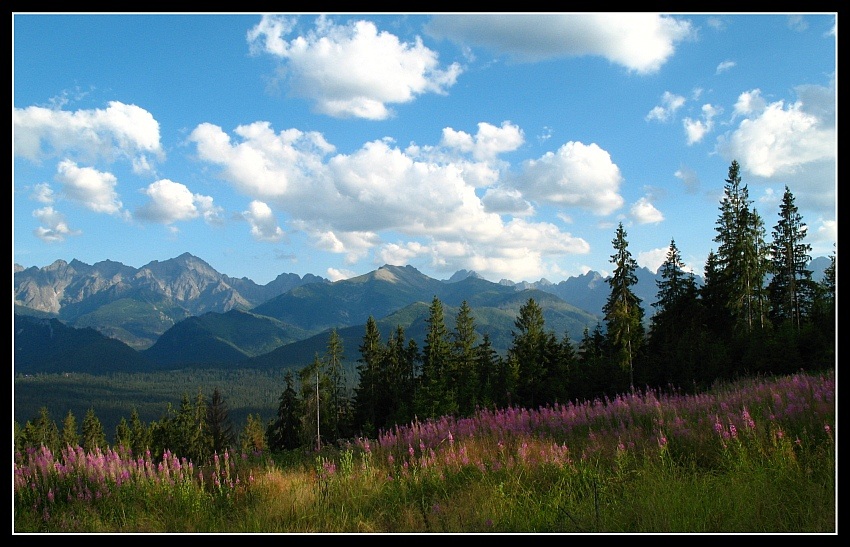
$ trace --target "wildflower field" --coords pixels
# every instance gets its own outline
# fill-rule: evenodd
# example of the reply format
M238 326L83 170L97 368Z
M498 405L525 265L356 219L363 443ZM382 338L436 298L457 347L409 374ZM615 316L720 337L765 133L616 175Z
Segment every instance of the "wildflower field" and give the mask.
M472 417L417 421L382 432L377 438L352 440L320 451L238 454L226 451L202 467L167 451L160 460L119 448L89 452L69 446L56 455L44 447L15 455L13 467L13 533L788 533L837 534L835 372L830 372L744 380L697 395L665 394L654 390L638 391L609 399L525 409L481 410Z

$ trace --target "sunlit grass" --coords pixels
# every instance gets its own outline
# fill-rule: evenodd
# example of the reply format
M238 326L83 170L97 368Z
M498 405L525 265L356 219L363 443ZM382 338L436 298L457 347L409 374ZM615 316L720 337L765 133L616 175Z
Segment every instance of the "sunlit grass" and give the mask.
M468 419L443 418L396 427L374 439L357 439L344 446L316 452L291 452L280 455L222 455L215 463L200 470L170 454L161 462L116 451L90 454L71 448L55 456L44 450L16 456L14 524L16 532L468 533L832 533L836 531L835 383L833 373L753 380L721 386L710 393L693 396L634 393L608 400L541 408L482 411Z

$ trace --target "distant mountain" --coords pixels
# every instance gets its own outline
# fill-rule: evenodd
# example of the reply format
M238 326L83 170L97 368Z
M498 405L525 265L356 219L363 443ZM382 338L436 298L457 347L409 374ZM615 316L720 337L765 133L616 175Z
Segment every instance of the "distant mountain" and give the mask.
M151 347L164 332L182 320L209 312L223 313L234 309L247 310L294 287L308 283L328 283L325 279L310 274L302 278L295 274L283 274L263 287L245 278L237 279L220 274L202 260L187 252L177 257L162 262L154 261L138 269L108 260L89 265L73 259L70 263L59 260L44 268L26 268L16 265L13 282L15 309L18 314L35 315L49 314L72 326L94 328L139 350Z
M319 331L365 323L370 315L376 318L382 317L416 301L430 302L433 296L440 294L447 285L423 274L411 266L394 266L386 265L366 274L328 284L310 284L297 287L252 309L254 313L275 318L308 330Z
M77 372L100 374L107 372L131 372L142 371L150 368L150 364L145 357L122 342L105 336L91 328L76 329L67 326L55 318L45 319L14 314L13 346L14 372L21 374Z
M432 279L411 266L386 265L364 275L332 283L315 275L284 274L263 287L246 278L238 279L219 274L201 259L187 255L135 269L109 260L90 266L75 260L70 263L58 261L43 269L15 266L15 371L93 370L142 370L193 367L300 367L310 363L316 353L324 355L329 330L335 328L342 337L350 365L357 360L367 317L375 317L385 341L400 324L408 337L423 346L430 303L435 296L444 304L446 325L452 330L459 305L465 300L471 308L479 337L487 333L495 350L504 354L510 345L520 307L533 297L542 307L546 326L560 338L566 334L576 344L585 330L603 321L602 308L610 292L607 280L595 271L554 284L544 279L537 282L491 282L463 269L447 280ZM642 300L648 322L656 296L659 275L638 267L636 293ZM811 263L815 279L821 279L830 259L822 257ZM274 295L259 303L263 295Z
M586 274L576 277L572 277L558 283L551 283L545 280L531 285L536 288L559 296L566 302L600 316L604 315L602 309L611 294L611 288L608 284L608 278L604 278L597 272L590 270ZM644 309L644 319L648 324L654 310L652 306L658 299L658 282L663 280L660 273L654 273L649 269L641 266L634 270L637 284L631 290L640 299ZM702 277L694 275L698 287L702 286L704 281Z
M310 334L302 329L282 323L274 319L239 310L231 310L222 314L210 312L198 317L191 317L178 323L163 334L153 346L140 352L159 368L180 368L194 366L210 367L234 364L252 357L267 353L281 346L303 339Z
M469 302L477 298L462 298L458 295L447 295L447 300L442 300L446 327L451 333L454 329L457 315L462 301L466 299L472 312L478 342L487 334L494 350L504 356L512 343L520 308L532 297L542 307L546 329L553 331L560 340L566 333L573 343L579 343L586 325L595 323L597 318L562 301L556 295L533 289L518 291L510 289L497 296L491 295L487 298L478 298L478 305ZM330 328L305 339L282 346L266 354L251 358L238 365L247 368L264 369L278 367L302 367L310 364L316 355L322 357L326 354ZM427 331L431 300L414 302L390 314L375 320L382 337L382 342L386 343L399 326L403 327L406 340L414 340L422 350ZM352 370L360 356L359 350L365 331L365 321L361 324L336 329L344 347L344 360Z

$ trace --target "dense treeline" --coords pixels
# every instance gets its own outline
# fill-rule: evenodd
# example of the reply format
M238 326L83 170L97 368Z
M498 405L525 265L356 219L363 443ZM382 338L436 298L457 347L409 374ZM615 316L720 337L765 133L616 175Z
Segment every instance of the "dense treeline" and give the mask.
M435 296L430 305L426 333L422 348L399 326L383 341L374 318L367 319L354 378L344 366L346 349L335 329L330 332L326 351L298 372L287 370L276 415L265 421L260 414L248 414L238 436L234 433L225 400L217 389L207 397L200 389L193 399L185 392L177 410L169 406L161 419L144 424L135 412L116 426L113 444L160 455L167 449L200 462L228 445L246 450L317 448L349 437L373 437L397 424L449 415L470 416L479 408L537 407L555 403L599 399L639 388L657 388L692 394L706 389L719 380L832 368L835 360L835 252L822 282L812 281L810 247L805 241L806 227L786 186L771 241L739 175L739 164L731 162L716 226L717 249L708 254L703 286L699 287L671 238L648 328L644 327L645 305L634 293L637 265L628 248L627 233L621 222L612 241L610 295L604 307L604 321L575 341L546 327L541 306L530 298L516 316L512 343L505 356L494 351L485 332L479 339L471 309L465 301L457 312L454 330L448 330L442 302ZM105 435L93 411L83 419L81 438L76 432L76 417L69 411L60 432L45 408L15 433L16 448L44 444L55 448L77 439L86 448L106 445Z

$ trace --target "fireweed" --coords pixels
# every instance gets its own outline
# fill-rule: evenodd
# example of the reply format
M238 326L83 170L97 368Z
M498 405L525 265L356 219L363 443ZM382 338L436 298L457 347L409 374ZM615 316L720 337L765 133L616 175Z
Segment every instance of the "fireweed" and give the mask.
M149 451L143 456L135 457L126 448L86 451L80 446L64 448L57 457L45 445L37 449L29 449L24 453L16 453L13 467L15 507L41 514L45 529L50 527L51 515L74 504L83 504L95 508L114 508L115 504L127 499L138 499L144 496L176 503L184 509L187 501L190 508L201 509L204 500L213 503L232 500L243 486L233 459L226 450L221 458L216 453L213 464L208 470L196 469L193 463L166 450L159 462L154 461ZM253 482L253 475L249 472L246 481Z
M480 410L469 418L445 417L395 426L372 439L356 439L335 451L315 455L309 467L316 499L324 507L302 518L293 516L294 527L314 532L309 519L319 518L328 530L336 509L345 515L374 506L383 517L376 529L391 529L402 521L415 530L416 514L427 530L450 529L453 496L465 496L465 484L487 489L488 511L479 525L514 530L538 509L525 503L563 503L568 507L583 493L595 500L596 492L620 492L632 477L639 477L642 470L690 470L707 469L709 478L728 471L762 469L792 477L805 475L826 458L834 461L835 431L835 372L809 375L801 374L773 379L758 378L716 387L710 393L683 395L648 389L592 401L550 405L536 409ZM128 453L110 451L87 453L78 448L64 450L58 458L45 448L16 455L14 468L15 508L41 519L44 529L51 529L57 509L74 504L97 507L99 501L133 489L159 492L160 498L178 497L181 490L201 494L180 505L181 512L201 515L208 506L224 508L222 515L233 515L233 508L251 507L253 475L262 464L233 457L226 451L201 470L167 452L162 461L154 464L149 454L135 459ZM367 529L374 525L360 512L355 520ZM587 529L599 515L577 520ZM232 519L227 517L219 525L232 532ZM270 515L267 521L278 527L279 517ZM558 518L571 519L574 514L561 512Z

